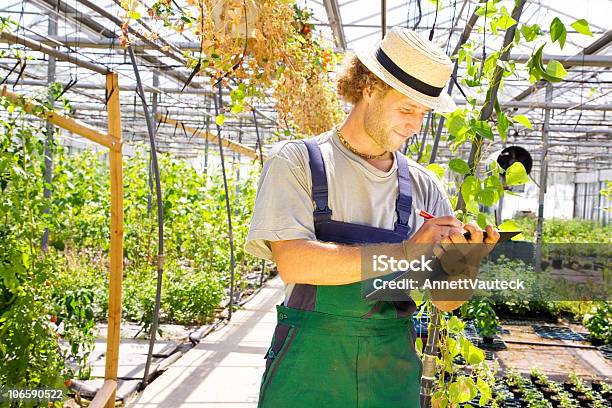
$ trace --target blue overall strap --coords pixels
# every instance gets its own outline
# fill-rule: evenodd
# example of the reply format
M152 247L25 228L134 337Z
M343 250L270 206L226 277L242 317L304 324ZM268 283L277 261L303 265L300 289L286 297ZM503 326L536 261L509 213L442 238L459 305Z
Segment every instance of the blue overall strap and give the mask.
M397 219L394 230L397 232L408 235L411 229L408 225L412 209L412 191L407 158L397 151L396 155L398 178L398 198L396 203Z
M321 152L315 139L308 139L303 141L307 148L309 156L309 164L311 172L312 186L312 194L316 207L313 213L315 222L331 219L332 210L328 207L328 187L324 164Z

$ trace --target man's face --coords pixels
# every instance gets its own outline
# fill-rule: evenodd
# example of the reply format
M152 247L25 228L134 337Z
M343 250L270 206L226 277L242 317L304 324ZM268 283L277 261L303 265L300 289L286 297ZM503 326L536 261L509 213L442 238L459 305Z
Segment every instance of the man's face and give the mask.
M364 121L365 130L375 143L386 150L392 152L398 150L408 138L420 131L421 126L424 116L429 112L429 108L415 101L395 90L392 89L384 94L379 91L375 91L370 98L365 112Z

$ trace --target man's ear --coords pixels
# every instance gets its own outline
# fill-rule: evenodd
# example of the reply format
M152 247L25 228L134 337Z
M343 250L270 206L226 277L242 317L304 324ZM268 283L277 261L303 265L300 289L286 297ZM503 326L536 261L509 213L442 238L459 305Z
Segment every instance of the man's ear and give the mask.
M362 93L362 100L369 101L374 95L375 91L374 87L370 86L367 86L363 88Z

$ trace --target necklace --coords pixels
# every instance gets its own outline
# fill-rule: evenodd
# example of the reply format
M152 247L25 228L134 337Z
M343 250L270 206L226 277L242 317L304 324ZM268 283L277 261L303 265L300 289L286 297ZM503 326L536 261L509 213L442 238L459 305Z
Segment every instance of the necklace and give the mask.
M383 156L388 152L386 151L377 155L373 155L361 153L358 151L345 140L342 135L338 127L337 126L336 131L338 137L343 145L349 150L353 153L366 160L379 158Z

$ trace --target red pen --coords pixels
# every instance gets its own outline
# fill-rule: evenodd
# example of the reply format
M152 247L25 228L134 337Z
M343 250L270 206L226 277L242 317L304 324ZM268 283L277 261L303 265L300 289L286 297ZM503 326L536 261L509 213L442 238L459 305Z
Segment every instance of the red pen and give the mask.
M435 216L421 209L415 208L416 214L426 219L430 219L435 218Z

